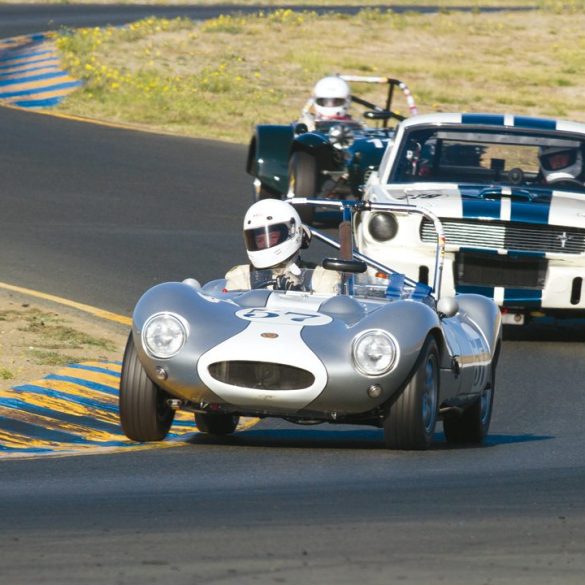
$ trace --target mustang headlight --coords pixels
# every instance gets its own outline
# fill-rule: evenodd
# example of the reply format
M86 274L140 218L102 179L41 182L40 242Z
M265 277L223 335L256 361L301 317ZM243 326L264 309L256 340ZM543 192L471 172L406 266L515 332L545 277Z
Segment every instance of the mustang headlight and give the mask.
M352 347L352 355L355 367L361 373L370 376L380 376L390 371L396 362L398 354L398 348L394 339L387 332L380 330L370 330L359 335L354 339Z
M159 313L149 318L143 329L142 336L142 341L145 348L152 357L159 358L171 358L179 352L185 343L187 336L187 327L184 321L176 315L169 313Z
M376 241L381 242L387 241L392 239L396 236L398 229L397 221L394 215L389 213L374 213L371 217L369 223L369 230L371 235Z

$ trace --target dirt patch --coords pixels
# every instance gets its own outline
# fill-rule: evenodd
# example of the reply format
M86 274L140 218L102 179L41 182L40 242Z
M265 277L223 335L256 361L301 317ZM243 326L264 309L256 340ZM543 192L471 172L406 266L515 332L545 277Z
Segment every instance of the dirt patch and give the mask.
M121 361L129 329L128 327L50 302L31 298L25 295L0 289L0 389L5 389L39 379L69 364L92 360Z

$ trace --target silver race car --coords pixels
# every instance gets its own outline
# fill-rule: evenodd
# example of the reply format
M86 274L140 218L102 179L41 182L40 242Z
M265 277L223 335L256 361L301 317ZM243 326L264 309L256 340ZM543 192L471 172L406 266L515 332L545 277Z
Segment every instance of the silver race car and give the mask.
M429 211L413 206L367 202L299 199L301 205L331 206L343 211L339 242L313 229L312 235L339 250L335 257L322 260L324 268L342 273L340 294L272 290L273 282L262 283L266 288L225 293L225 280L212 281L201 287L194 279L160 284L147 291L137 303L123 362L120 389L120 417L123 430L130 439L141 442L162 440L168 433L176 410L193 411L198 431L223 436L235 431L240 416L279 417L298 424L333 423L372 425L383 428L386 447L393 449L424 449L430 447L437 420L441 419L448 442L480 443L488 433L493 404L496 367L501 345L501 321L498 306L490 299L473 293L438 299L445 243L441 223ZM435 279L433 286L417 283L354 250L349 222L358 221L362 210L421 214L435 225L437 240ZM378 272L377 284L369 284L365 274L368 265Z

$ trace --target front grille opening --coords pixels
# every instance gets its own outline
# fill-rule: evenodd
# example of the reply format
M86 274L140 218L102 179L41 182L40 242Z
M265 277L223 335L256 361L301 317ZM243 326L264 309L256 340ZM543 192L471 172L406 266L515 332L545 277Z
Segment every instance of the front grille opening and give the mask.
M213 378L224 383L245 388L272 390L294 390L308 388L314 383L315 379L313 374L303 369L287 365L266 362L248 361L225 361L213 363L209 366L208 371Z
M529 289L540 290L544 288L547 264L545 258L523 257L514 257L502 255L459 253L456 257L454 268L456 285L467 285Z

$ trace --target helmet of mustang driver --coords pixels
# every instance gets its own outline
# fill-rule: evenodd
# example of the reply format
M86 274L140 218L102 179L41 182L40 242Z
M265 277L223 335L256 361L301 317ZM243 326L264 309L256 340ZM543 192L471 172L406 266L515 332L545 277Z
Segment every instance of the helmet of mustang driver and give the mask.
M298 253L303 242L303 229L300 217L295 208L286 201L273 199L264 199L253 204L245 214L243 227L244 239L248 257L252 265L258 269L270 268L285 262Z
M329 76L318 81L313 90L313 101L315 112L315 116L317 120L330 120L347 118L350 104L350 88L346 81L336 76Z
M547 182L557 181L565 179L575 179L580 176L583 168L583 162L581 150L575 147L561 146L555 146L553 147L540 147L539 157L540 165L544 177Z

